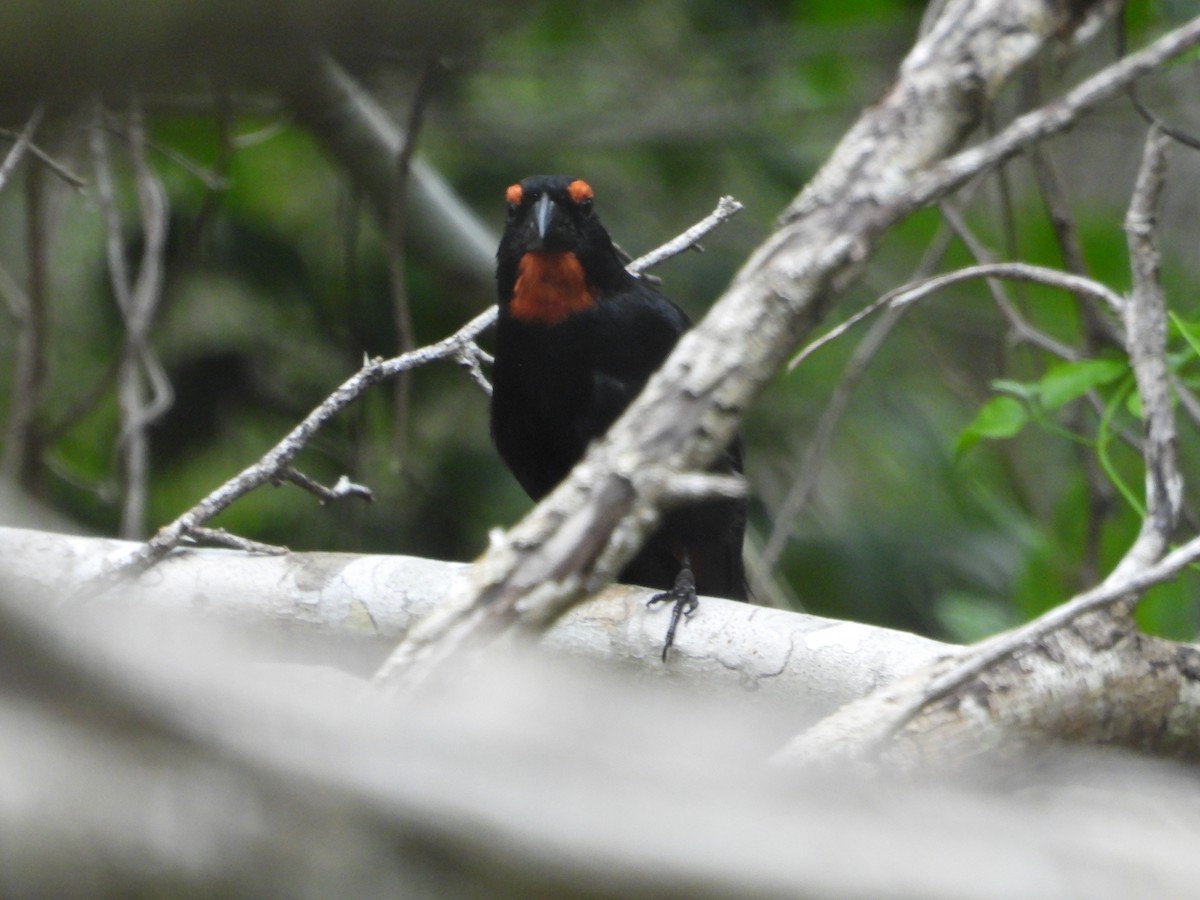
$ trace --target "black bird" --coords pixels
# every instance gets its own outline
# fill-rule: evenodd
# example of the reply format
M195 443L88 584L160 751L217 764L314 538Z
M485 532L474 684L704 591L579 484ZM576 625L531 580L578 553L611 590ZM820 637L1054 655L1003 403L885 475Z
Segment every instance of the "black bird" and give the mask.
M497 254L498 316L490 428L499 453L525 491L537 501L564 479L592 441L602 435L635 397L691 324L684 312L645 281L629 273L595 211L592 188L583 180L562 176L532 176L506 189L507 223ZM746 513L745 500L719 499L672 510L620 577L626 582L665 590L651 601L674 599L676 603L663 655L671 645L678 617L695 609L695 593L744 600L746 595L742 550ZM722 472L742 472L742 443L737 438L712 469Z

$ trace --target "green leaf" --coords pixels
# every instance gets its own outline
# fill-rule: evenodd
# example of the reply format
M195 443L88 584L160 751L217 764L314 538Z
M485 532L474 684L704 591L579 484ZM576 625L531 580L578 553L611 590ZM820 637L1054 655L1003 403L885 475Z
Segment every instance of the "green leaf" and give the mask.
M1186 323L1173 312L1168 313L1171 322L1187 342L1195 356L1200 357L1200 334L1197 333L1196 326L1190 323Z
M1009 438L1019 433L1030 418L1026 409L1020 402L1009 396L999 396L993 398L982 406L971 423L960 433L956 447L956 455L960 456L983 439L1000 439Z
M1011 395L1018 398L1029 400L1036 398L1040 390L1039 384L1032 382L1023 382L1006 379L996 379L990 382L990 387L998 393Z
M1135 391L1131 391L1126 401L1126 409L1133 417L1139 420L1142 418L1142 407L1140 395Z
M1127 372L1128 366L1124 361L1112 359L1092 359L1059 364L1047 371L1040 381L1042 407L1048 410L1055 410L1085 394L1090 390L1116 380Z

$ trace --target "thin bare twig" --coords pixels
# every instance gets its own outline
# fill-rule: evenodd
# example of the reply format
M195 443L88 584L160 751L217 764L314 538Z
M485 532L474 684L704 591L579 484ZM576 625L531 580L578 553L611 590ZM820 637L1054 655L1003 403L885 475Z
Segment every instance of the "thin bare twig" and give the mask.
M1085 277L1089 274L1078 228L1066 195L1066 189L1050 148L1036 144L1026 151L1045 211L1058 245L1064 270ZM1080 589L1095 582L1100 577L1102 541L1105 523L1113 511L1116 492L1091 448L1076 443L1072 450L1079 463L1087 498L1086 526L1078 569L1078 584ZM1075 298L1082 326L1082 355L1091 358L1101 346L1123 347L1123 339L1118 325L1109 317L1092 297L1076 293ZM1031 70L1025 80L1025 92L1036 105L1043 101L1039 71ZM1082 428L1085 411L1078 405L1071 405L1068 426L1074 430ZM1093 409L1097 408L1095 392L1089 392L1089 401Z
M1078 359L1080 354L1075 348L1066 345L1032 326L1008 295L1002 282L994 278L987 278L986 282L996 305L1008 323L1015 341L1028 343L1062 359L1074 361ZM988 264L996 262L994 256L978 238L963 217L960 210L952 203L944 202L939 206L946 221L979 264ZM1015 243L1015 236L1010 239Z
M13 146L0 164L0 189L1 191L25 155L31 149L33 136L41 122L44 114L43 106L39 104L31 115L25 126L17 137Z
M407 282L405 255L406 213L411 167L426 108L432 92L438 61L432 54L426 61L416 84L402 141L396 157L388 208L388 265L394 324L397 332L398 352L402 354L415 349L416 341ZM392 450L394 458L401 464L407 452L407 439L411 400L411 379L409 373L404 373L395 380L393 387L393 420Z
M229 97L226 91L218 88L214 95L214 121L216 128L216 155L210 166L202 169L203 174L198 174L199 179L206 189L199 208L178 239L172 254L173 264L167 275L164 293L168 291L174 278L172 274L185 272L200 249L207 230L218 210L229 185L229 172L234 156L234 143L231 134L233 114ZM193 171L194 163L179 161L189 171Z
M44 442L44 433L39 419L46 382L47 363L48 245L44 184L40 169L29 170L25 183L28 274L28 290L20 293L24 307L19 318L12 398L5 438L5 451L0 467L0 474L28 488L34 487ZM32 134L32 128L26 127L26 134Z
M1030 162L1041 199L1060 251L1064 269L1070 273L1087 277L1089 273L1078 229L1067 198L1063 180L1049 148L1035 144L1027 149L1026 156ZM1094 298L1080 294L1076 298L1084 328L1083 354L1090 356L1099 345L1123 348L1123 338L1114 322L1104 315ZM1041 101L1041 88L1036 76L1026 79L1027 92L1037 101Z
M887 728L880 733L876 744L881 745L901 730L927 707L951 694L999 663L1034 645L1040 640L1087 615L1140 596L1151 587L1168 581L1200 559L1200 537L1195 537L1156 562L1121 573L1115 571L1100 585L1079 594L1030 623L1008 632L997 635L963 651L958 662L947 671L933 680L915 697L898 698L890 711L894 714Z
M112 388L120 369L120 357L114 357L109 359L102 372L92 377L83 393L76 397L72 403L59 419L45 427L45 438L48 444L53 444L74 426L97 407Z
M1144 455L1146 466L1146 512L1140 542L1148 545L1138 556L1150 560L1157 559L1167 546L1181 507L1182 481L1176 461L1176 429L1169 388L1169 375L1165 355L1167 315L1160 278L1160 259L1155 240L1158 206L1165 180L1167 135L1156 126L1152 126L1146 140L1145 152L1125 224L1133 277L1133 290L1124 315L1127 346L1141 402L1145 436ZM1121 566L1134 555L1132 549Z
M368 360L361 369L339 387L259 460L223 484L169 524L164 526L148 541L115 566L102 580L90 587L101 590L127 576L145 570L176 547L182 540L241 497L260 486L280 478L295 457L317 431L370 387L410 369L436 361L458 359L495 320L497 309L493 304L453 334L436 343L388 360ZM734 201L734 209L723 197L717 211L688 232L699 239L731 216L741 206ZM636 274L652 263L660 262L669 256L656 251L630 265L629 269ZM676 240L669 243L673 253L683 252L687 246Z
M666 260L695 246L703 237L736 214L743 208L742 204L730 196L722 196L712 213L677 237L630 263L626 269L635 274L640 274L660 264Z
M28 152L50 171L75 190L80 191L87 185L87 181L40 147L36 142L30 142L28 146ZM19 140L23 132L16 132L9 129L0 129L0 138L11 140Z
M1193 426L1200 428L1200 400L1189 387L1176 377L1172 375L1171 382L1171 387L1179 401L1180 406L1186 413Z
M455 355L456 362L466 371L473 382L477 384L484 393L490 397L492 393L492 387L481 367L492 364L492 357L473 342L466 342Z
M1012 340L1016 343L1028 343L1062 359L1079 360L1079 351L1033 327L1009 296L1002 282L996 278L988 278L988 288L994 301L1012 332ZM980 264L996 263L996 259L967 223L960 210L952 203L941 203L941 209L950 227Z
M162 528L112 571L113 579L145 569L164 556L205 522L260 485L274 481L318 429L360 395L367 387L384 380L395 370L400 370L450 355L459 341L480 332L489 324L494 313L490 310L479 316L458 332L437 345L388 361L378 359L370 361L321 404L258 461L226 482L172 522Z
M442 359L452 358L462 344L475 338L493 323L496 315L496 307L489 307L453 334L439 342L389 360L378 359L368 360L360 370L340 386L259 460L227 481L173 521L159 529L154 536L114 567L101 582L91 587L102 589L127 576L144 570L167 554L196 529L251 491L278 478L314 434L339 412L348 406L368 388L408 369Z
M1141 531L1122 559L1100 586L1082 593L1025 626L1000 634L962 652L960 660L914 695L898 699L887 727L880 732L878 742L889 740L931 704L943 698L1002 661L1087 614L1131 601L1151 586L1169 578L1200 557L1200 538L1195 538L1163 558L1179 507L1183 484L1175 463L1175 430L1167 384L1165 354L1166 316L1158 274L1158 259L1153 237L1155 214L1165 175L1165 140L1163 134L1152 127L1126 223L1135 278L1135 290L1124 310L1128 347L1146 422L1146 513Z
M1100 282L1056 270L1031 264L1010 262L984 264L968 267L907 286L903 286L890 293L888 299L891 305L898 306L910 304L932 293L963 281L980 278L1003 278L1026 281L1056 288L1071 293L1078 292L1089 293L1110 304L1117 312L1124 306L1124 299Z
M1080 115L1112 97L1166 62L1200 43L1200 17L1196 17L1136 52L1092 75L1051 104L1020 116L997 135L943 160L914 178L894 212L900 213L918 209L947 194L966 181L995 166L1027 146L1060 133L1076 121ZM800 211L796 210L784 217L786 222Z
M144 525L149 473L149 449L147 428L169 408L173 396L166 375L150 344L149 334L162 294L168 219L166 190L146 162L144 125L136 99L130 105L126 133L135 182L144 243L136 277L132 279L125 261L125 248L104 122L104 108L97 102L90 137L100 207L105 228L110 280L126 329L117 379L121 427L118 445L124 475L120 530L123 537L140 538Z
M905 309L888 308L883 312L853 352L814 431L799 468L797 476L774 515L770 534L762 550L758 564L758 577L765 579L772 577L797 521L815 493L819 473L839 423L854 390L888 336L905 313ZM942 222L913 273L913 279L923 279L938 266L950 244L953 232Z
M220 194L227 190L229 186L225 173L217 168L211 168L200 164L172 147L148 140L144 142L144 147L155 152L182 169L201 182L211 194Z
M5 272L0 286L18 326L11 405L5 433L5 451L0 466L0 474L16 482L31 486L41 443L38 420L46 378L46 342L47 338L46 301L47 244L43 182L36 172L31 170L25 184L26 200L26 226L29 279L28 289L24 291ZM31 146L33 136L43 117L43 107L38 105L0 166L0 190L4 187Z
M1136 84L1130 84L1127 89L1127 93L1135 110L1145 122L1180 143L1195 150L1200 150L1200 138L1168 124L1145 104L1139 97ZM1117 57L1124 57L1126 50L1126 21L1124 12L1117 18L1115 34Z
M997 306L1008 323L1013 340L1038 348L1062 360L1076 361L1083 357L1081 351L1056 339L1032 325L1026 316L1009 297L1002 280L988 278L987 283ZM1076 443L1076 451L1080 455L1089 491L1089 508L1094 514L1089 519L1087 548L1098 548L1103 515L1112 505L1113 490L1102 477L1101 468L1094 454ZM958 208L944 201L941 208L950 225L979 263L990 263L995 261L991 253L967 223ZM1082 306L1083 319L1100 319L1094 308L1096 299L1073 292L1077 307ZM1096 390L1087 393L1088 403L1101 410L1103 405ZM1016 258L1016 233L1005 236L1009 246L1009 256ZM1011 203L1006 186L1002 189L1007 217L1011 213ZM1095 554L1085 549L1083 571L1090 569L1088 562ZM1078 405L1073 405L1067 415L1077 418L1082 414ZM1019 296L1020 305L1027 305L1027 297L1023 291ZM1094 578L1081 581L1080 586L1091 584ZM1034 146L1030 152L1037 154L1041 148Z
M999 204L1004 242L1004 256L1010 259L1021 258L1010 176L1010 161L1006 160L997 166L993 175ZM951 227L960 226L965 230L958 235L980 263L996 261L996 255L986 251L982 242L976 239L973 232L968 228L959 208L947 200L940 204L944 215L948 208L953 215ZM1002 285L989 280L989 288L999 295L1003 295L1006 302L999 305L1007 318L1010 312L1004 308L1006 304L1011 307L1011 315L1024 321L1017 308L1008 300ZM989 107L985 116L985 128L988 136L994 136L997 130L994 107ZM1022 283L1013 284L1018 304L1026 300Z
M275 484L291 483L317 496L322 505L349 497L356 497L372 503L375 497L369 488L352 482L344 475L339 478L332 488L325 486L308 476L287 465L272 479Z
M192 530L191 538L197 541L216 546L225 547L242 551L248 553L279 556L289 553L289 549L284 546L274 545L256 541L232 534L222 528L215 528L199 527Z
M991 263L972 266L903 285L887 293L845 321L808 344L788 362L788 370L792 369L818 349L839 337L856 324L886 306L899 307L911 304L931 294L961 282L981 278L1005 278L1036 283L1074 293L1083 293L1103 301L1119 312L1125 301L1116 293L1101 283L1091 279L1040 266L1024 263Z

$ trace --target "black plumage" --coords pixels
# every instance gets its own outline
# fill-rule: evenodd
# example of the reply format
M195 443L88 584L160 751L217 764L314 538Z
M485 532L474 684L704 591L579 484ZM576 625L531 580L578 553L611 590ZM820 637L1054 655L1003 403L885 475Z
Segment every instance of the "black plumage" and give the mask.
M639 392L691 324L685 313L651 285L628 273L596 212L591 188L583 180L561 176L533 176L507 189L508 219L496 258L499 307L490 427L498 451L526 492L537 501L567 475L592 440L602 435ZM745 501L721 499L694 504L672 511L620 577L626 582L670 590L685 563L690 565L698 593L744 600L746 592L741 552L745 521ZM742 471L742 444L736 439L713 469L730 472Z

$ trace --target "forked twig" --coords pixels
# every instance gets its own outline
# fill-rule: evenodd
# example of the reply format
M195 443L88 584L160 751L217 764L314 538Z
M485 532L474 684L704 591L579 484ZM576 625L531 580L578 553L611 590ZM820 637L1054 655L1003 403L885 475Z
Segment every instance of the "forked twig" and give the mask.
M102 589L122 578L144 571L238 499L261 485L282 480L295 481L299 478L311 482L291 468L292 461L318 430L372 386L417 367L441 360L475 360L467 367L478 371L479 362L489 358L474 342L496 320L496 306L490 306L453 334L438 342L386 360L378 358L367 360L362 368L339 387L261 458L216 489L157 533L111 569L97 586ZM714 212L680 236L630 264L629 271L637 274L685 250L739 211L742 206L731 198L723 197ZM336 485L324 499L370 494L365 487L353 486L340 490ZM480 370L477 380L486 383Z

